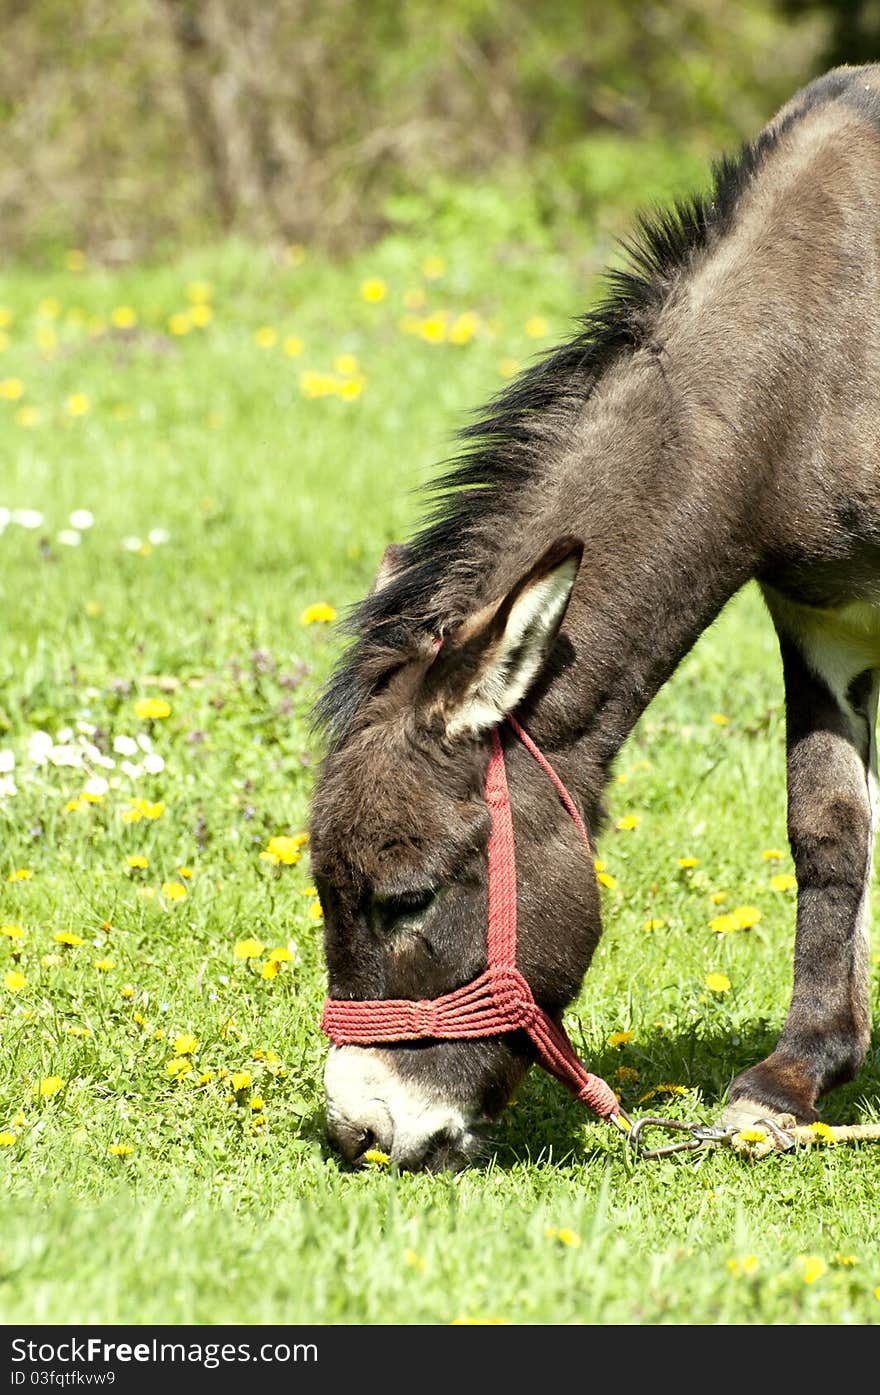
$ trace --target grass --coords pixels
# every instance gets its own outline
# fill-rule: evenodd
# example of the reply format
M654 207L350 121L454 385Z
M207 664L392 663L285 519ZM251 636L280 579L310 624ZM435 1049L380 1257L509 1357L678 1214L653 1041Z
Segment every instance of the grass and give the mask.
M391 238L355 265L290 264L237 244L149 269L4 273L0 294L10 320L0 366L0 506L44 515L34 529L12 521L1 535L0 747L14 753L16 791L0 799L3 840L0 922L23 932L0 936L0 1165L6 1204L0 1244L0 1311L5 1322L372 1322L867 1323L880 1318L880 1150L823 1148L754 1165L722 1152L629 1168L618 1141L545 1077L531 1077L500 1124L487 1166L453 1178L347 1173L323 1145L320 1086L321 938L306 856L285 866L260 858L271 838L303 833L316 758L307 712L339 646L331 626L300 620L314 603L342 609L365 591L385 542L404 536L416 513L411 488L449 449L451 432L512 368L558 337L590 292L593 263L560 256L540 234L498 247L487 237L431 247ZM570 1022L590 1064L619 1084L626 1105L712 1119L734 1074L773 1045L790 994L794 899L770 880L791 870L785 837L782 695L774 639L755 593L731 604L651 707L621 755L600 853L617 885L605 891L606 935ZM831 1122L877 1118L877 1050L858 1081L827 1100ZM71 750L80 734L116 766L32 763L34 731ZM126 774L114 741L148 736L163 770ZM707 922L740 904L761 910L754 928L718 935ZM198 302L210 306L210 322L175 335L168 320ZM76 547L58 539L75 509L95 515ZM143 698L165 700L168 716L138 717ZM369 277L383 281L384 296L370 304L359 289ZM272 948L290 953L274 977L262 976ZM726 975L728 991L706 988L708 974ZM248 939L263 947L250 959L234 953Z

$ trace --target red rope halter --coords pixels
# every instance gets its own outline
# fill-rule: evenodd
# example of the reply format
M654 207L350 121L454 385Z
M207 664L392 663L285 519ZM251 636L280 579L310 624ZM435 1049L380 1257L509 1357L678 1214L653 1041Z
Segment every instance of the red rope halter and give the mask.
M502 744L496 730L491 731L492 752L486 776L485 796L492 820L488 851L488 902L487 969L460 989L430 1000L358 1000L326 999L320 1027L336 1045L364 1045L425 1039L470 1039L499 1035L512 1030L524 1030L534 1043L539 1063L597 1115L626 1127L626 1118L610 1085L584 1068L565 1031L537 1003L528 984L516 965L517 931L516 867L512 817ZM577 808L557 773L517 721L510 717L511 728L551 780L592 857L588 834Z

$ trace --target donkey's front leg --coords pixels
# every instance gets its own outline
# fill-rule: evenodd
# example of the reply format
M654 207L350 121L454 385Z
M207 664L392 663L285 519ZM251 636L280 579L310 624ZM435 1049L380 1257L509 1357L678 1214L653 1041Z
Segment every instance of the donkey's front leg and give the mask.
M766 595L780 636L787 699L788 831L798 879L798 896L793 998L779 1043L768 1059L742 1073L733 1083L724 1122L741 1125L763 1116L793 1115L800 1123L816 1120L815 1101L828 1089L853 1077L863 1061L869 1039L869 887L873 847L878 677L876 651L865 636L828 629L828 617L787 605L772 593Z

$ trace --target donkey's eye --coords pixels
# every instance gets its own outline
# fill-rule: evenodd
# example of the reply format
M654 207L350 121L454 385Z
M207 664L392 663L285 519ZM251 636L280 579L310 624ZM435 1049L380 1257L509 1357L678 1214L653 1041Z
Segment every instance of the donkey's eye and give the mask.
M386 930L409 921L416 922L429 910L437 898L438 892L433 888L385 897L375 897L372 906L372 917L374 928Z

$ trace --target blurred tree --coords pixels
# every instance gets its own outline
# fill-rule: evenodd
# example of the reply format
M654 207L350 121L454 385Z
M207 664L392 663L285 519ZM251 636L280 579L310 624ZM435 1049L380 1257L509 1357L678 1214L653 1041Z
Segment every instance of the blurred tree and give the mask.
M630 140L712 151L757 129L796 86L812 76L828 33L828 16L805 3L786 16L769 0L517 0L280 0L0 0L4 39L0 54L0 208L5 252L60 242L83 244L97 257L116 259L138 254L165 238L194 239L233 229L251 237L308 240L339 248L369 239L386 223L389 197L425 187L433 175L473 177L498 165L537 157L552 218L552 171L571 157L572 180L584 166L584 142L602 131Z
M828 68L844 64L862 64L876 61L880 56L880 4L875 0L782 0L782 12L798 21L809 15L819 15L826 24L827 37L822 56L822 66Z

